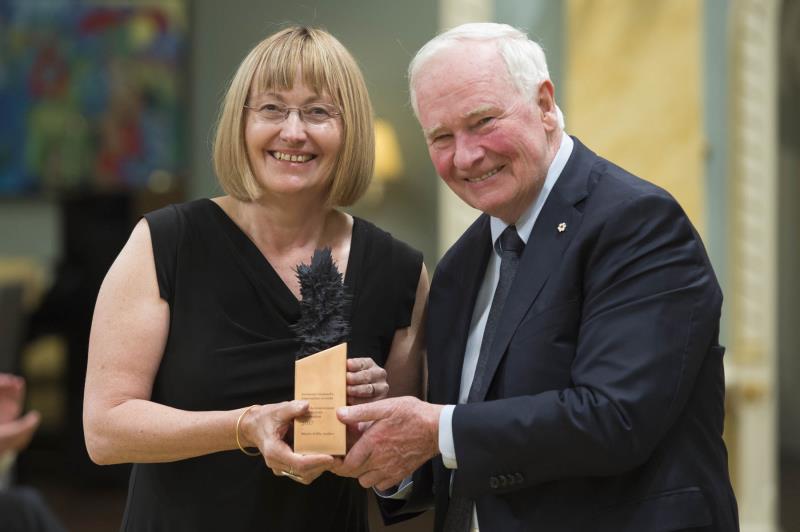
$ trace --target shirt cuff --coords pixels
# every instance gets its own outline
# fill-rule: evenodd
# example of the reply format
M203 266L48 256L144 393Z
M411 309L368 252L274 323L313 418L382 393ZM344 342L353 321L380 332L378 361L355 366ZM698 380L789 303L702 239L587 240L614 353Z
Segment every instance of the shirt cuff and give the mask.
M458 469L452 429L452 418L455 405L445 405L441 411L439 419L439 448L442 458L445 467L449 469Z
M412 476L408 476L402 480L400 484L396 489L380 490L373 488L377 496L378 496L384 499L401 500L406 500L410 497L413 487Z

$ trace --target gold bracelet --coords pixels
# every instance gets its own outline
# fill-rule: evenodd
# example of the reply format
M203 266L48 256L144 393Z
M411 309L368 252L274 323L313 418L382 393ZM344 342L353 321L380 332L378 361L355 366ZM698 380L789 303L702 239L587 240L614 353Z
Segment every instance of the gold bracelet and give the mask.
M245 409L239 416L236 422L235 431L236 442L239 449L245 454L249 456L258 456L261 454L258 452L249 452L244 448L242 446L240 442L239 433L240 422L246 413L256 406L260 405L252 405Z

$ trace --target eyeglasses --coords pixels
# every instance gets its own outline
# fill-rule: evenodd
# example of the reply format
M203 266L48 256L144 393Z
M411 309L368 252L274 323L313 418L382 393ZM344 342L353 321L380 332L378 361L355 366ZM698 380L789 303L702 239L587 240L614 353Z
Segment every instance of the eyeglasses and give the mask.
M257 107L244 105L244 107L253 111L260 117L266 121L277 124L287 119L292 111L297 111L300 119L305 123L309 125L323 125L333 118L342 115L334 105L323 103L312 103L296 107L290 107L280 103L267 103Z

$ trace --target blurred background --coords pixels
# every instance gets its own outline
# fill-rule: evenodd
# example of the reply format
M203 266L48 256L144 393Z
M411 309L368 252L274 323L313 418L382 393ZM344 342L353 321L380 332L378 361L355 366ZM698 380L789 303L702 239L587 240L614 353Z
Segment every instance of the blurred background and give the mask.
M210 165L210 140L219 102L238 63L257 41L287 24L308 24L328 28L354 55L363 69L376 111L378 164L370 192L351 210L423 250L429 270L475 215L438 182L408 102L405 70L416 49L439 31L467 21L500 21L523 29L544 45L568 131L598 153L675 194L703 236L724 291L723 343L727 345L727 440L743 531L800 531L800 396L793 393L800 380L800 245L798 215L800 159L800 0L309 0L286 2L271 0L0 0L0 370L24 375L28 382L27 408L41 410L44 420L31 446L0 474L0 483L33 485L71 531L118 530L125 497L128 466L100 467L90 464L83 445L81 406L90 320L99 283L140 215L165 204L221 194ZM431 518L424 516L392 530L426 530Z

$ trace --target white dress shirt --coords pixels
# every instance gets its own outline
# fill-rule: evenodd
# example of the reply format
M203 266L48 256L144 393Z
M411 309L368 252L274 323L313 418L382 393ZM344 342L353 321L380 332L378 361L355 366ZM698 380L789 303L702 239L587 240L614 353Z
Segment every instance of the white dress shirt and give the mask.
M471 320L463 361L458 404L466 403L475 373L484 332L494 293L498 283L500 268L500 257L493 246L484 277L478 292ZM543 206L568 160L573 148L574 142L566 133L562 133L561 144L549 168L541 191L536 199L515 223L519 236L527 245L535 222ZM441 412L439 420L439 447L445 467L452 469L458 469L452 427L452 418L455 405L445 405ZM509 224L491 216L490 223L493 244ZM477 530L477 513L473 510L472 530Z

